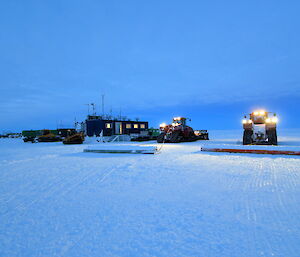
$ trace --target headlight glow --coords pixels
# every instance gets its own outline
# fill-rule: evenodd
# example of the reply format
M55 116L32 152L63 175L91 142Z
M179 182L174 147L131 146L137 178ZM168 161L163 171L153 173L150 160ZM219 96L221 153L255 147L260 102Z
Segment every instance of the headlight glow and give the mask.
M277 123L278 122L278 118L277 117L273 117L272 120L272 122Z
M254 114L255 115L259 115L259 112L255 111Z
M247 120L243 119L245 120L242 120L242 123L245 124L247 123Z
M166 123L161 123L163 124L160 124L161 129L162 128L166 127Z

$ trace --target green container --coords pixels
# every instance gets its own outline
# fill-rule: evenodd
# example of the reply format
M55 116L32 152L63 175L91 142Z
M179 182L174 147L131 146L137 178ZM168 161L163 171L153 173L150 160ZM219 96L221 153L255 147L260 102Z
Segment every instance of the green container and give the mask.
M44 130L40 130L41 132L40 136L41 135L45 135L49 134L58 135L58 131L56 130L42 129Z
M26 130L22 131L22 136L25 137L33 138L38 137L43 135L51 133L50 134L58 135L58 131L56 130L52 130L44 129L42 130Z
M42 131L40 130L26 130L22 131L22 136L25 137L30 138L34 138L39 136L42 135Z
M151 135L153 137L158 137L156 136L160 135L160 130L158 129L153 128L149 128L148 131L150 136Z

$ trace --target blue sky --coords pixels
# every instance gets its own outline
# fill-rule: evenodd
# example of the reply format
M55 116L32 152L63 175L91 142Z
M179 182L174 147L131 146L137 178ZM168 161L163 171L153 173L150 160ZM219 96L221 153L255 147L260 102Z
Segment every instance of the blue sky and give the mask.
M55 128L58 123L71 124L75 117L79 120L83 120L87 112L87 107L83 104L95 102L100 107L101 93L106 95L106 110L113 109L113 113L118 114L121 107L123 114L133 118L138 117L149 121L151 125L156 126L163 121L168 122L172 116L184 115L191 118L194 128L223 129L231 129L240 128L243 115L255 108L263 108L277 112L281 127L288 128L300 127L299 111L300 93L300 32L299 1L124 1L55 1L12 0L0 2L0 71L0 108L0 130L14 130L48 128Z

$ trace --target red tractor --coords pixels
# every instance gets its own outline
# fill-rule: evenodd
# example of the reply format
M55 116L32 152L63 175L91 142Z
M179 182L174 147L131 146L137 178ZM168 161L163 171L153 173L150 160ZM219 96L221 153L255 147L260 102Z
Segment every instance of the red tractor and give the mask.
M164 123L160 125L160 129L161 133L160 134L157 138L157 143L161 143L165 142L170 143L189 142L198 140L202 139L203 140L208 140L208 134L207 130L203 130L195 131L190 127L186 125L186 120L188 119L181 117L174 117L173 120L172 124L168 125Z

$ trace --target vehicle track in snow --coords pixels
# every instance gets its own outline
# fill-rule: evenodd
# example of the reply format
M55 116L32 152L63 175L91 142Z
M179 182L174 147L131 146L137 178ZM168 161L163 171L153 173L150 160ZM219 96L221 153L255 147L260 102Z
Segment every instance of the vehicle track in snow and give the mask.
M6 199L4 195L0 200L0 214L3 218L9 215L9 216L17 214L18 215L24 215L29 208L36 204L47 201L52 200L53 196L55 198L63 197L73 190L80 186L90 182L95 183L99 185L104 182L106 178L125 164L121 164L116 166L107 165L101 168L93 167L92 168L85 165L87 167L82 172L82 165L78 165L78 173L74 175L63 172L56 173L56 176L49 185L47 181L42 184L36 184L30 181L29 183L23 185L15 190L15 193L11 194L11 196ZM24 192L28 192L29 191L37 192L34 199L26 203L22 202L15 206L13 209L5 211L5 206L16 199L20 198ZM35 172L28 174L28 176L35 176ZM43 172L43 170L38 169L38 172ZM47 167L44 171L47 172L48 168ZM72 167L76 169L76 165ZM65 170L68 167L64 167Z
M195 158L192 156L187 158L191 166L201 162L204 162L200 165L206 170L211 170L212 174L210 183L215 183L213 180L219 178L217 183L221 190L224 186L224 192L235 201L224 199L224 206L231 206L233 213L239 225L245 228L241 232L242 240L249 256L298 256L299 249L298 244L300 240L300 223L297 217L299 217L300 191L300 179L299 158L291 158L267 156L266 157L228 154L206 154L200 155ZM238 252L232 256L239 256Z
M171 256L192 256L253 257L259 256L298 257L300 228L299 218L300 194L300 159L267 156L222 154L206 154L197 152L199 148L195 143L171 146L158 155L127 155L77 154L74 147L73 154L50 154L45 158L30 159L24 155L24 161L1 163L1 167L10 169L0 173L1 196L0 203L0 239L3 243L2 251L8 256L24 256L24 251L31 249L31 256L131 256ZM51 145L44 145L52 151Z
M286 230L287 224L296 222L291 219L289 208L296 208L293 205L299 204L299 200L294 201L290 204L286 203L287 198L283 197L285 192L297 191L297 180L299 185L299 176L294 168L290 169L286 172L278 166L282 164L277 160L265 158L267 159L260 159L255 163L252 164L252 171L248 169L249 181L241 188L244 188L243 193L244 198L240 199L241 203L244 203L243 208L247 219L240 219L244 222L246 221L252 228L248 235L248 239L249 249L253 256L261 255L264 256L278 256L278 253L283 254L282 256L297 256L298 248L292 247L296 244L290 244L290 238L277 236ZM286 179L280 179L283 175ZM294 194L289 194L292 198Z

